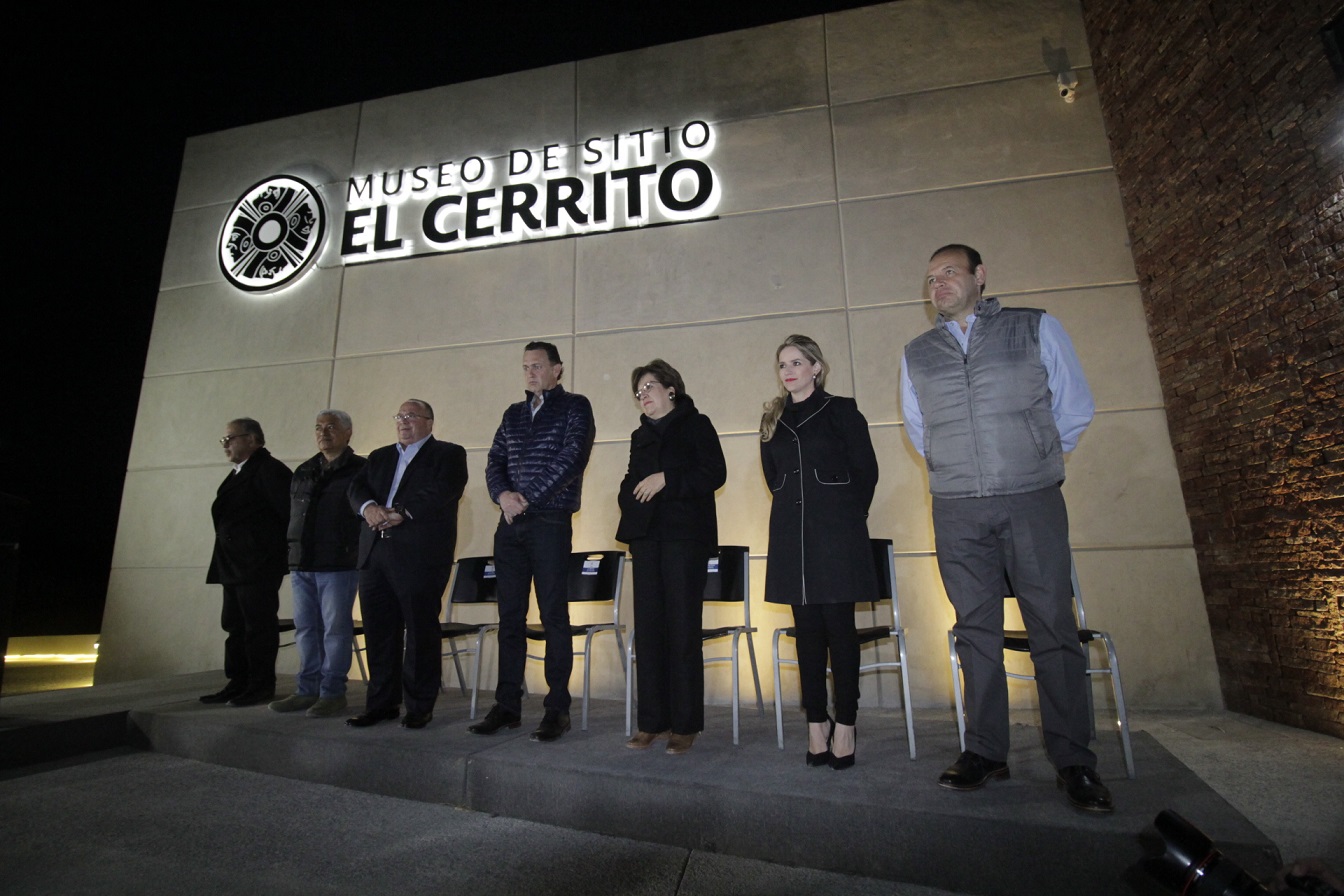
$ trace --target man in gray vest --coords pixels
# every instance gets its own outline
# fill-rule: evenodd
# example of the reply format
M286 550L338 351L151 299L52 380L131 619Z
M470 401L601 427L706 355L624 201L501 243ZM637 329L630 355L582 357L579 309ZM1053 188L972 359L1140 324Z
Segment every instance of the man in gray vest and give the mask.
M1017 595L1030 640L1046 748L1070 802L1081 810L1112 812L1111 796L1095 771L1096 757L1088 746L1091 731L1085 657L1078 639L1072 599L1067 513L1060 487L1064 478L1063 454L1073 449L1095 413L1093 399L1072 344L1059 322L1038 309L1002 307L996 298L982 298L987 275L979 252L955 243L937 250L930 259L925 289L938 314L933 328L907 344L902 361L902 408L907 436L924 459L929 473L938 564L945 589L956 612L956 642L965 682L966 750L938 779L941 787L974 791L993 778L1008 778L1009 704L1003 657L1003 606L1005 573Z

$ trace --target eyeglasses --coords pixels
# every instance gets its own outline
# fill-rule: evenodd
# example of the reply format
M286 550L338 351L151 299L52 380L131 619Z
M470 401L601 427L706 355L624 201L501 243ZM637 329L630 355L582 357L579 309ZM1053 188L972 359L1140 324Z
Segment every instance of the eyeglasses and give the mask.
M655 386L666 389L662 384L655 381L652 381L634 391L634 397L638 400L643 398Z
M405 422L409 422L414 419L427 419L432 420L433 418L425 415L415 414L397 414L393 416L393 420L398 423Z
M219 439L219 443L223 446L227 448L234 439L252 436L252 433L240 433L238 434L227 435Z

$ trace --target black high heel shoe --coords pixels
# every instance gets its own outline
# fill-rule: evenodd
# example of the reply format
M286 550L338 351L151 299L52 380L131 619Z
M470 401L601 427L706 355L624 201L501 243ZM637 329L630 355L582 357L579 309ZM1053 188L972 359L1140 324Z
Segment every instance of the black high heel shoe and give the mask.
M828 753L829 759L828 763L833 770L843 770L854 766L856 761L857 746L855 742L855 750L848 755L842 757L836 756L832 753ZM832 737L834 734L834 723L832 729Z
M834 764L834 758L830 748L835 728L835 721L828 716L828 721L830 725L830 730L827 736L826 745L827 749L823 752L815 753L808 751L806 754L806 764L810 767L818 767Z

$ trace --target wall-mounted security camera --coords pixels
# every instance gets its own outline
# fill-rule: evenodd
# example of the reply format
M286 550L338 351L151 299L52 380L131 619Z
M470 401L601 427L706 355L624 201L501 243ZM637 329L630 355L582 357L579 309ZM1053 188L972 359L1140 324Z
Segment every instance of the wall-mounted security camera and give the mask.
M1060 97L1067 103L1071 103L1075 102L1077 89L1079 82L1077 75L1071 71L1066 71L1061 73L1057 77L1057 83Z

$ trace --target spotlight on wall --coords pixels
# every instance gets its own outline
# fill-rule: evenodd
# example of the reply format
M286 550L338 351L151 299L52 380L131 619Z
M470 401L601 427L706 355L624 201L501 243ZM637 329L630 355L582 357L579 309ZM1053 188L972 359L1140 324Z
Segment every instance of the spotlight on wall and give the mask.
M1057 84L1060 97L1067 103L1073 103L1076 98L1076 94L1079 82L1077 75L1071 70L1060 73L1057 77Z

